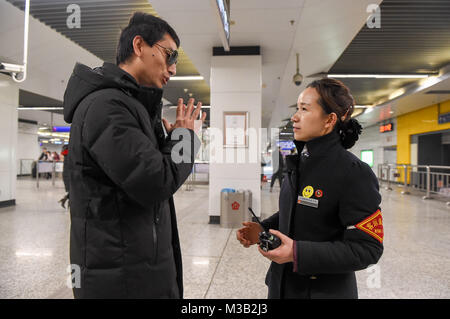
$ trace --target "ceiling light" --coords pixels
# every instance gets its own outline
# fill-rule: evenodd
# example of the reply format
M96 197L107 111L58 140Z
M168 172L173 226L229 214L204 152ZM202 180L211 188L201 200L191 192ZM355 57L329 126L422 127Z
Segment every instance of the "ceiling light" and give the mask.
M16 109L21 110L30 110L34 111L39 110L62 110L65 108L61 107L19 107Z
M427 78L420 81L420 84L422 88L427 88L439 82L440 81L439 77L435 76L431 76Z
M219 36L222 42L225 51L230 51L230 0L210 0L216 14L216 18L219 26Z
M404 94L407 91L403 88L402 88L400 89L399 89L395 91L389 95L389 100L392 100Z
M384 78L409 78L413 79L420 78L426 78L430 76L431 75L425 74L327 74L328 79L329 78L379 78L377 79Z
M175 77L170 77L170 80L173 81L189 81L202 80L205 78L202 76L173 76Z

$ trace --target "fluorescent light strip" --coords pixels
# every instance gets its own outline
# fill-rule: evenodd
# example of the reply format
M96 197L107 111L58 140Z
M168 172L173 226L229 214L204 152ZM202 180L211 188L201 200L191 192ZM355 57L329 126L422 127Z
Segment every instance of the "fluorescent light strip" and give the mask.
M35 110L33 111L40 110L62 110L65 108L61 107L19 107L16 109L21 110Z
M70 134L68 133L62 134L64 133L58 133L42 132L38 132L38 135L41 136L46 136L59 137L66 138L70 136Z
M176 76L174 77L170 77L170 80L173 81L189 81L202 80L205 78L202 76Z
M328 79L329 78L381 78L426 78L430 76L431 75L425 74L327 74Z

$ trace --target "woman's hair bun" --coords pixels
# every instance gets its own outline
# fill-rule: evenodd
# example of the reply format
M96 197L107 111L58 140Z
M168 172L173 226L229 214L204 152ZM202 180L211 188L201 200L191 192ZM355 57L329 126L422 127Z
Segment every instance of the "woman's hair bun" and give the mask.
M356 142L359 138L359 134L360 135L362 131L362 127L359 122L355 119L351 118L351 119L341 124L341 127L339 131L340 136L342 145L346 149L353 147Z

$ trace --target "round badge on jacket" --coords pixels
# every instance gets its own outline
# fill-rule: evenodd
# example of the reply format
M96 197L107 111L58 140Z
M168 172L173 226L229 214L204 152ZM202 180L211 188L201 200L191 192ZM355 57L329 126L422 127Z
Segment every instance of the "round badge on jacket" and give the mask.
M303 189L302 194L302 196L308 198L309 198L313 195L314 191L313 187L311 186L307 186Z

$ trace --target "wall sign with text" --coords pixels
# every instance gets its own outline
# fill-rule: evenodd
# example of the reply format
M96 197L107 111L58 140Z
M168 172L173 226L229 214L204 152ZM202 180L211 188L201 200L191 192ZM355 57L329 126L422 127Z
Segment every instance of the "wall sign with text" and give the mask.
M442 124L449 123L450 121L450 112L442 114L440 114L438 116L438 124Z
M379 130L380 133L390 132L394 130L394 126L393 123L390 123L386 124L380 125Z
M247 139L248 131L248 112L224 112L224 147L248 147L248 137Z

